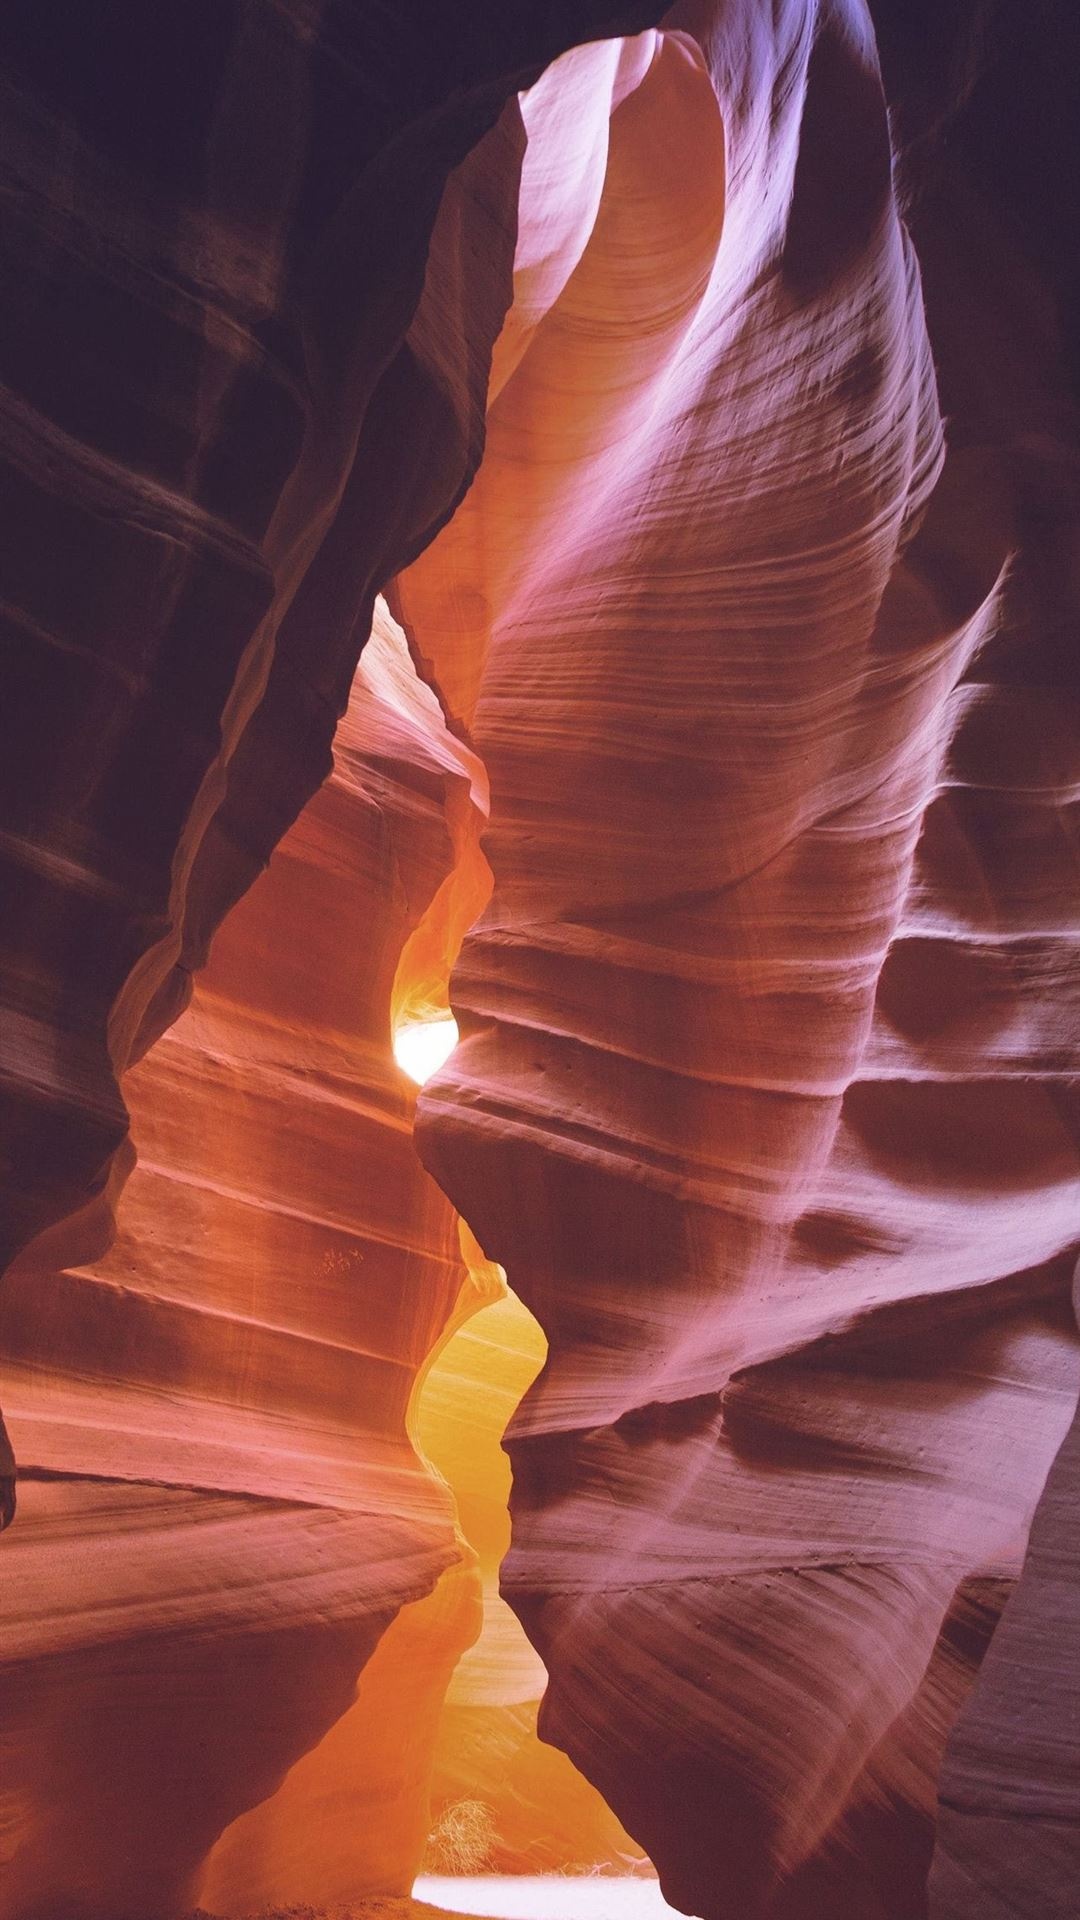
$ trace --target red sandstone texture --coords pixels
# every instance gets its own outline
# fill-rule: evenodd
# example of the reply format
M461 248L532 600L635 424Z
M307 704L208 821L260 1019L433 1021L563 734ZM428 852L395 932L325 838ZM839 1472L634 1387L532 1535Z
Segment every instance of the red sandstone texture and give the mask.
M5 1824L9 1853L0 1910L151 1911L187 1890L222 1828L235 1821L202 1878L210 1904L252 1906L303 1892L305 1819L317 1850L321 1898L406 1887L425 1836L424 1753L456 1657L479 1628L479 1598L457 1542L448 1494L421 1467L405 1434L409 1393L466 1284L453 1213L411 1147L411 1088L393 1062L388 1011L401 949L454 862L448 815L468 801L468 754L447 735L433 697L417 682L400 636L384 614L369 642L335 746L335 770L227 923L188 1010L125 1082L138 1160L118 1208L118 1235L102 1260L56 1272L30 1248L11 1268L4 1297L5 1399L21 1471L19 1520L5 1545ZM346 1738L322 1759L351 1813L331 1826L317 1815L324 1782L299 1768L266 1824L249 1814L337 1721ZM357 1677L390 1620L394 1626L363 1676L365 1739L357 1757L347 1715ZM413 1608L444 1575L417 1625ZM397 1650L388 1706L384 1667Z
M1078 1355L1067 1291L1077 1230L1076 1124L1062 1080L1073 1043L1075 849L1062 827L1075 786L1078 729L1071 689L1045 683L1036 591L1015 554L1022 522L1011 458L974 415L951 447L943 433L917 264L893 199L884 108L871 45L847 25L790 8L748 39L743 16L689 14L697 44L669 33L610 118L606 75L593 98L597 144L608 143L603 195L582 243L590 170L579 167L542 209L550 305L536 315L526 197L519 251L533 336L502 385L498 344L484 465L452 524L398 584L395 603L489 770L494 895L453 976L463 1045L422 1100L424 1157L547 1331L551 1355L512 1428L514 1542L502 1578L552 1675L541 1725L592 1776L659 1866L668 1896L697 1914L916 1914L922 1910L942 1745L1008 1580L1017 1575L1032 1510L1075 1405ZM1063 1894L1026 1865L1032 1912ZM1077 1806L1062 1773L1039 1818ZM973 1806L997 1806L984 1769Z
M1037 1920L1071 1913L1078 1866L1076 1328L1068 1292L1080 1228L1076 1098L1077 464L1066 338L1078 310L1060 258L1071 174L1061 82L1080 50L1063 5L1027 16L843 0L675 6L519 6L83 9L55 33L19 3L2 22L13 266L3 342L6 542L3 793L4 1400L21 1474L19 1519L2 1546L2 1920L165 1920L198 1898L217 1913L407 1890L433 1810L473 1798L496 1811L503 1866L542 1864L529 1834L558 1798L557 1843L589 1865L647 1848L670 1900L707 1920ZM505 1538L446 1364L466 1313L498 1295L497 1260L548 1339L547 1361L512 1425L513 1539L502 1586L550 1673L540 1729L604 1795L610 1814L534 1742L537 1670L493 1593ZM438 1006L449 987L464 1039L419 1106L392 1065L391 1020ZM480 1426L510 1410L497 1366ZM412 1442L462 1486L461 1513Z

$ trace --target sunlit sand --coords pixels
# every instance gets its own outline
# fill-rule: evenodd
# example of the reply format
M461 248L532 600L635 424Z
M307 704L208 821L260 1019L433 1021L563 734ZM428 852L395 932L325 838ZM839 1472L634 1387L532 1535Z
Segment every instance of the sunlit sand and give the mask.
M414 1885L414 1898L450 1912L483 1917L487 1920L657 1920L676 1911L665 1902L656 1879L546 1875L534 1877L472 1877L422 1876Z

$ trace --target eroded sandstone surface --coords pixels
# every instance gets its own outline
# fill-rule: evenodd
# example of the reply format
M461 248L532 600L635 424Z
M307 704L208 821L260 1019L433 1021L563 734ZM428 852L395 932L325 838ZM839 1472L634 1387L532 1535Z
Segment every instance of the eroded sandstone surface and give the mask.
M1076 1034L1079 746L1075 216L1077 20L1066 6L718 0L642 5L85 5L57 20L17 0L1 20L10 295L2 331L5 564L0 776L3 1193L0 1391L19 1473L17 1518L0 1546L1 1920L161 1920L407 1895L434 1821L474 1805L498 1871L654 1860L668 1899L706 1920L1066 1920L1078 1877L1076 1325L1070 1290L1080 1234ZM417 1102L391 1051L393 1026L454 1008L462 1042Z

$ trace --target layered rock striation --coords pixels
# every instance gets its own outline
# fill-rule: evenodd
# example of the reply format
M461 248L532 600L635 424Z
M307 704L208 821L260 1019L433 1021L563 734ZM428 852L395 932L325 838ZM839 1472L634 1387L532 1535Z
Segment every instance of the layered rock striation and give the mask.
M1033 70L1022 11L821 0L682 0L674 7L399 7L85 7L54 32L20 3L2 21L13 274L2 347L8 548L2 833L3 1394L22 1477L19 1524L4 1543L3 1920L164 1920L197 1897L220 1911L406 1889L435 1807L498 1802L503 1866L554 1863L529 1835L543 1808L566 1864L614 1864L626 1839L656 1860L669 1899L705 1920L960 1920L1067 1913L1075 1862L1073 1420L1080 1361L1069 1287L1080 1227L1076 1096L1076 414L1066 344L1079 309L1060 256L1070 174L1037 117L1059 118L1074 26L1047 4ZM463 1042L420 1101L420 1166L390 1028L445 1008L448 971ZM504 1483L476 1462L542 1357L511 1431L513 1539L501 1578L533 1653L495 1595ZM550 1678L539 1729L604 1795L604 1808L533 1737L540 1656Z
M267 1809L236 1824L213 1858L203 1895L220 1911L410 1887L427 1831L426 1774L436 1715L457 1654L479 1630L479 1586L458 1541L450 1496L419 1462L405 1430L413 1385L468 1289L453 1210L419 1165L411 1140L413 1091L391 1055L390 1005L401 949L454 865L450 822L468 802L470 763L412 670L401 636L384 614L368 644L336 742L334 772L227 923L187 1012L125 1081L139 1157L119 1204L116 1242L102 1258L60 1271L48 1264L49 1239L29 1248L8 1273L2 1312L5 1399L20 1464L20 1518L5 1546L3 1828L7 1852L0 1913L146 1915L191 1903L196 1875L218 1834L258 1801ZM268 1796L350 1706L361 1669L403 1606L332 1751Z
M112 1255L116 1202L134 1162L119 1078L178 1017L215 930L330 770L330 744L370 627L375 589L450 513L479 459L489 355L509 298L521 136L513 90L574 38L614 25L603 7L443 9L435 35L429 9L195 7L180 15L94 4L58 19L16 3L1 23L9 287L1 347L5 519L0 1120L4 1182L0 1264L19 1257L4 1298L5 1393L23 1470L24 1526L13 1536L5 1590L5 1913L173 1913L224 1826L265 1795L351 1702L358 1673L393 1613L462 1561L447 1497L417 1466L402 1427L412 1378L444 1323L462 1279L452 1214L410 1156L408 1106L389 1058L389 1023L399 949L454 863L456 826L421 738L404 743L404 818L365 795L362 776L326 788L309 861L295 849L234 930L208 998L144 1068L141 1155ZM380 1871L404 1886L423 1845L423 1751L402 1762L414 1804ZM446 1671L475 1624L471 1599L427 1644ZM13 1512L14 1461L0 1425L1 1520ZM356 1286L354 1253L367 1234L370 1290ZM222 1867L231 1896L266 1883Z
M169 19L160 9L90 3L58 22L17 0L2 21L9 301L2 344L7 569L3 780L5 1261L36 1232L103 1199L108 1166L126 1131L116 1077L178 1013L213 929L330 769L330 743L383 579L420 550L460 497L479 458L489 354L509 297L520 139L514 107L492 139L502 157L456 176L434 252L430 235L450 174L496 122L514 88L575 39L634 22L635 6L469 7L377 7L199 5Z
M919 267L897 209L884 96L868 18L856 8L675 9L621 100L601 72L576 135L607 154L599 202L590 167L532 164L540 185L533 247L526 175L519 252L523 322L496 351L484 466L453 522L397 584L394 603L490 773L492 902L466 943L451 989L464 1040L421 1104L423 1156L546 1330L550 1355L512 1428L514 1540L502 1581L551 1674L540 1726L589 1775L657 1863L670 1899L707 1918L830 1913L911 1920L924 1906L942 1746L1021 1561L1032 1512L1075 1405L1079 1357L1068 1293L1080 1199L1068 1002L1075 966L1076 854L1066 825L1077 770L1074 692L1051 673L1057 619L1016 436L1033 429L1010 390L1012 444L984 408L944 435ZM545 122L547 77L523 108L539 149Z

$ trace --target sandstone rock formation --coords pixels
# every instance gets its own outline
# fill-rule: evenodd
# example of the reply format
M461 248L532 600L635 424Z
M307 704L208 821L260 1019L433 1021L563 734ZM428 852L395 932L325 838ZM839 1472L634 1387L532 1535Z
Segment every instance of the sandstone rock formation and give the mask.
M0 1593L1 1920L165 1920L197 1897L217 1912L407 1890L433 1809L488 1808L498 1867L610 1864L646 1848L672 1901L706 1920L1038 1920L1070 1912L1080 1821L1075 1715L1077 1335L1068 1292L1080 1228L1075 1085L1078 504L1065 84L1080 48L1063 0L1035 9L855 0L701 0L629 5L83 5L59 21L17 0L1 19L12 296L2 331L7 564L2 718L4 1280L0 1387L22 1482ZM449 991L463 1040L418 1106L392 1061L391 1025L444 1009ZM532 1652L494 1589L507 1538L496 1430L542 1359L511 1429L513 1542L501 1578ZM15 1473L0 1427L0 1519Z
M421 1169L411 1144L411 1088L392 1060L389 1009L401 948L454 861L448 817L469 793L468 759L413 673L401 637L385 617L369 641L338 736L334 772L227 923L188 1010L125 1082L139 1158L119 1206L117 1239L104 1259L56 1272L31 1247L10 1270L4 1296L5 1395L21 1473L21 1515L5 1548L5 1869L0 1912L151 1913L193 1893L193 1878L220 1830L259 1800L339 1721L338 1747L320 1760L354 1811L333 1823L317 1815L319 1785L300 1774L273 1800L269 1835L257 1812L237 1822L211 1862L206 1894L222 1910L302 1897L315 1851L321 1897L408 1888L426 1833L424 1716L433 1722L457 1655L478 1629L476 1578L462 1563L447 1495L419 1465L404 1431L413 1380L455 1309L465 1279L452 1209ZM344 1713L362 1666L395 1613L399 1615L363 1679L359 1744Z
M413 1273L418 1319L370 1302L384 1347L363 1361L344 1272L314 1270L320 1305L270 1270L249 1313L259 1231L236 1193L253 1258L224 1279L203 1239L154 1255L191 1213L153 1182L183 1169L197 1187L236 1126L228 1052L200 1083L213 1119L150 1106L176 1158L142 1168L127 1211L166 1209L133 1265L71 1273L104 1253L131 1156L117 1077L181 1011L214 929L329 770L329 743L370 623L375 588L449 513L479 457L488 357L509 296L520 130L515 107L444 197L441 251L428 242L449 172L496 121L506 97L568 42L610 24L604 7L442 7L434 45L430 9L306 8L84 6L58 20L17 0L1 21L9 255L3 344L5 501L2 1006L3 1262L30 1245L5 1298L5 1388L28 1469L29 1513L5 1563L5 1913L171 1913L223 1825L270 1789L349 1703L357 1674L388 1618L459 1556L446 1507L415 1468L400 1429L409 1383L461 1279L437 1237L452 1216L414 1168L402 1115L396 1185L375 1153L368 1170L390 1248L436 1209L435 1288ZM390 889L352 934L388 994L410 913ZM264 1105L255 1190L267 1199L290 1172L288 1121ZM147 1066L151 1090L204 1056L188 1033ZM300 993L319 944L308 927L287 953ZM326 1217L309 1160L294 1211ZM389 1065L389 1005L365 1007ZM303 1378L298 1338L331 1368ZM357 1222L338 1194L331 1214L348 1239ZM423 1839L418 1831L394 1868L404 1880ZM319 993L341 991L346 948ZM2 1519L13 1482L3 1436ZM456 1626L439 1656L449 1664L464 1635Z
M914 1916L923 1909L941 1745L1023 1548L1031 1512L1076 1401L1077 1344L1066 1292L1079 1221L1075 1121L1061 1077L1075 1065L1064 996L1075 969L1076 854L1061 822L1075 790L1078 729L1068 687L1043 683L1047 651L1014 456L994 422L969 416L945 452L917 265L893 199L885 108L865 19L793 6L776 14L679 8L644 77L612 114L604 192L587 235L571 189L560 211L568 269L532 336L491 405L484 466L456 518L398 585L396 604L491 776L492 905L466 943L452 989L464 1043L422 1102L424 1157L546 1329L551 1356L512 1429L514 1542L503 1581L552 1675L541 1725L602 1788L687 1912Z
M646 4L469 5L423 6L299 5L265 13L234 0L203 0L181 12L94 0L57 22L27 0L14 0L1 22L10 249L3 357L10 681L5 694L5 1140L12 1140L5 1257L43 1226L100 1196L104 1166L125 1133L115 1076L176 1013L212 929L322 779L379 583L422 547L459 498L479 457L489 352L509 299L519 139L512 108L500 135L504 159L458 175L440 259L428 246L448 175L496 120L513 89L574 40L647 20Z

